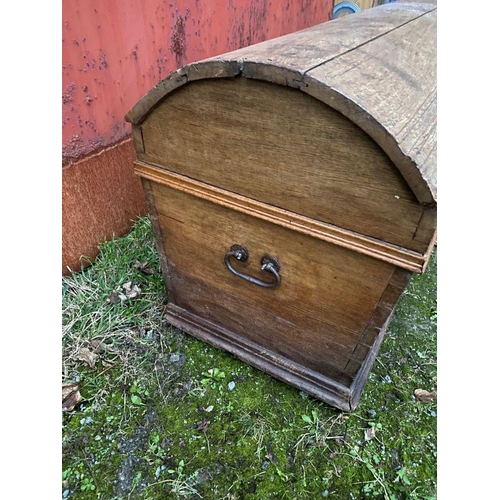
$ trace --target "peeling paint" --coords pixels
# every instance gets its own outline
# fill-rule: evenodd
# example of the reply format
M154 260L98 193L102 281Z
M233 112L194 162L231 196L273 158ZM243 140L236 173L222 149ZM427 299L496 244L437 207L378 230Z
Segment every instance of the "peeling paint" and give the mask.
M89 141L84 141L80 135L73 135L67 143L63 147L63 159L68 160L75 160L87 155L88 154L89 146L92 148L91 151L95 152L104 147L105 145L103 139L93 139Z
M131 54L136 62L138 61L138 46L137 43L134 47L134 49Z
M62 100L63 104L67 104L71 103L74 99L76 88L76 84L74 82L67 84L65 91L62 96Z
M103 68L107 68L108 66L107 60L106 59L106 55L104 51L102 49L100 52L99 60Z
M77 154L85 156L91 155L95 148L126 137L132 132L122 119L127 111L158 82L183 65L307 27L328 20L332 9L332 0L286 0L282 3L269 0L241 0L201 2L197 0L187 0L183 3L165 0L152 0L146 4L124 0L108 0L104 3L93 0L63 0L62 25L63 77L63 162L75 159ZM76 89L84 92L77 97Z
M159 58L158 56L156 60L158 69L159 77L160 80L168 75L167 66L168 62L168 58L164 53L163 55L163 50L161 47L159 51L160 53Z
M179 17L176 22L174 26L173 33L171 39L171 48L175 55L176 61L178 66L180 66L185 58L186 46L185 20L183 17Z

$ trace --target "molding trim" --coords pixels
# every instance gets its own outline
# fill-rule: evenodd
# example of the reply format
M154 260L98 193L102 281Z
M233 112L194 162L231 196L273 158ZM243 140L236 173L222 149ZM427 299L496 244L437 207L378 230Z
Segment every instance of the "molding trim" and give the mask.
M162 168L139 161L135 161L135 173L139 176L169 187L223 206L310 236L357 252L417 273L422 273L425 268L431 248L424 254L413 251L326 223L319 221L270 205L192 179L183 175L172 173Z
M351 402L352 389L323 376L273 352L264 349L260 346L229 331L222 327L197 316L170 302L167 306L165 317L170 324L191 335L217 348L225 350L241 360L286 383L306 392L328 404L346 411L355 409Z

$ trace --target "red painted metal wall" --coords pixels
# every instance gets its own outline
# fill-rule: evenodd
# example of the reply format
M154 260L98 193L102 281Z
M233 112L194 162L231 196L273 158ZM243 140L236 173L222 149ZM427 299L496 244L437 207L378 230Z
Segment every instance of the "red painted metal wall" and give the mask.
M201 1L189 0L183 2L155 0L64 0L63 6L63 154L65 159L76 158L124 138L129 132L129 125L124 122L123 116L149 89L171 72L189 62L232 50L310 26L328 20L332 10L332 0L273 1L269 0L205 0Z
M79 255L96 256L98 241L111 236L111 232L122 233L129 224L131 205L136 212L141 212L142 200L137 201L138 189L133 190L129 208L126 197L105 200L91 185L120 182L115 169L110 168L106 150L129 136L131 127L123 119L126 112L152 87L171 72L188 63L299 30L331 19L334 0L187 0L183 2L171 0L63 0L62 87L63 196L63 270L70 264L74 270ZM100 153L98 159L93 158L93 178L89 186L83 186L85 175L76 175L72 168L86 168L81 159ZM116 232L104 206L98 207L102 202L123 204L123 216L115 212ZM89 206L94 210L91 218L85 219L86 209L77 210L78 206ZM114 148L112 164L116 166L121 150ZM128 145L123 153L124 161L130 162L130 153ZM128 175L133 179L131 163L126 173L121 172L119 178ZM112 189L108 189L106 196L112 196Z

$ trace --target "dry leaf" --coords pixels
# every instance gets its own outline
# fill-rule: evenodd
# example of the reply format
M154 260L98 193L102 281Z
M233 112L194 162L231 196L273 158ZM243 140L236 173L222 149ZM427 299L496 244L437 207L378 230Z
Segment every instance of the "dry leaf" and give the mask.
M134 298L138 296L141 292L141 289L136 285L132 286L132 282L128 282L123 285L123 289L125 292L125 294L120 294L119 296L122 301Z
M132 286L132 282L126 282L122 287L118 287L118 289L112 292L107 299L107 302L113 304L118 304L127 300L137 297L141 293L141 289L136 285Z
M374 438L376 434L376 428L377 427L373 426L365 430L364 434L365 440L366 441L368 441Z
M62 383L62 411L72 411L77 404L81 401L82 397L79 391L79 387L77 383Z
M424 402L430 402L437 397L437 392L435 391L429 392L425 390L421 389L416 389L414 392L414 396L415 396L417 400Z
M99 356L93 352L92 352L87 348L81 348L78 353L77 359L81 360L85 362L92 368L94 368L95 364Z
M76 391L79 389L78 384L79 383L75 383L69 382L71 383L62 383L62 400L64 401L71 393Z
M210 421L206 420L202 420L204 421L198 423L196 429L196 430L204 433L207 431L210 424Z
M96 339L90 342L93 352L95 352L97 354L101 353L104 349L103 345L101 341L101 340Z
M154 270L150 267L149 266L147 262L141 263L137 260L133 265L133 267L137 269L144 274L149 275L150 275L154 274Z
M121 300L119 296L119 293L115 291L113 291L109 296L106 301L112 304L117 304L121 303Z

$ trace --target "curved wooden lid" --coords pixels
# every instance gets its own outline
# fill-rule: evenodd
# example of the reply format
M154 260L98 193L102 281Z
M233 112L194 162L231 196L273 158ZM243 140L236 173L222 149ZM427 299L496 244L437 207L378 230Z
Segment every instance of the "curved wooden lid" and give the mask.
M400 171L421 204L437 204L437 142L436 23L437 7L435 1L402 1L387 4L222 55L187 65L160 82L127 113L125 119L135 125L140 124L161 100L172 91L189 82L211 78L243 77L266 81L299 89L339 111L370 135L386 153Z

